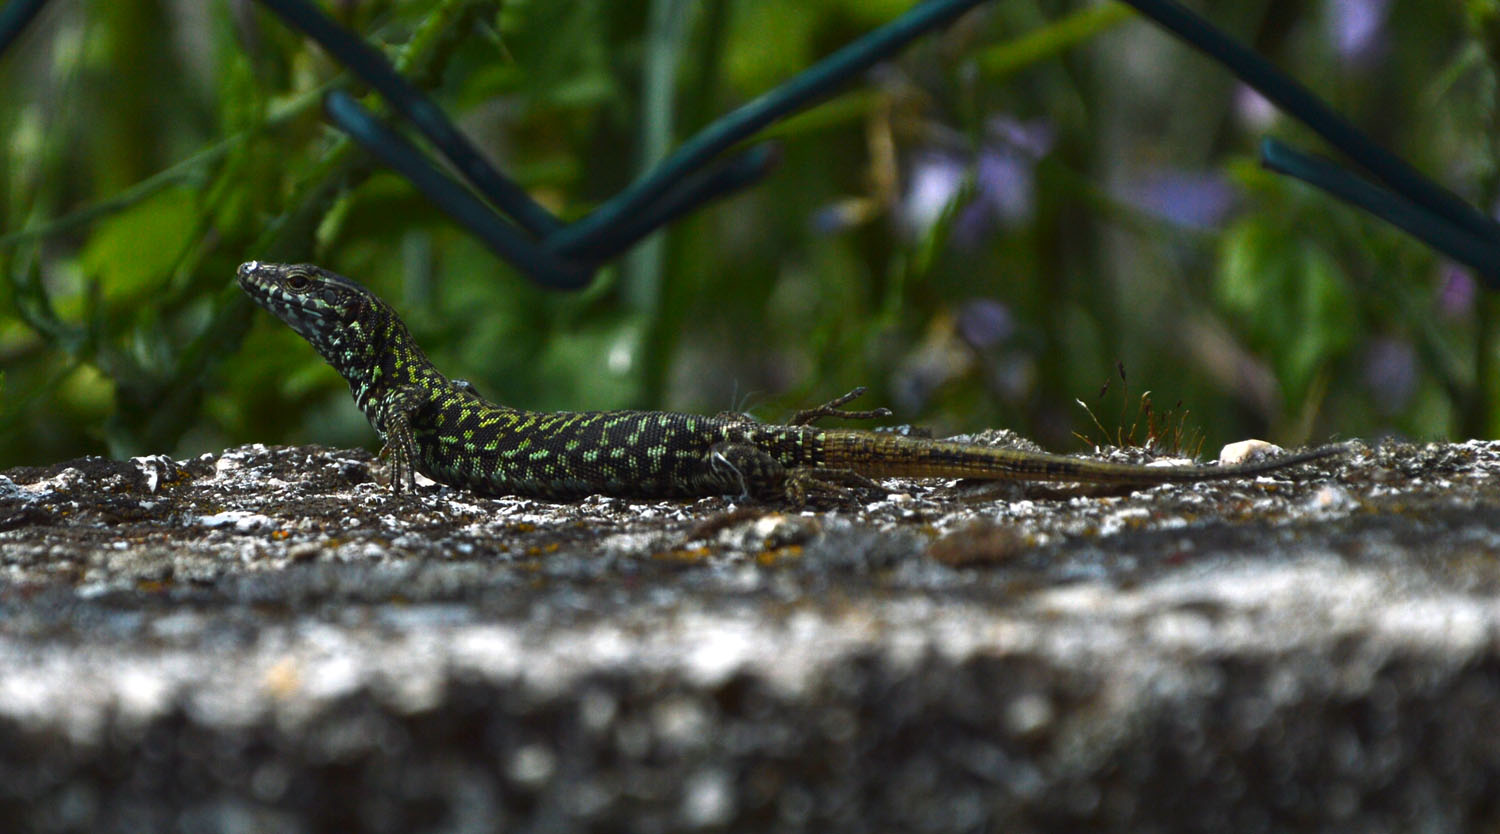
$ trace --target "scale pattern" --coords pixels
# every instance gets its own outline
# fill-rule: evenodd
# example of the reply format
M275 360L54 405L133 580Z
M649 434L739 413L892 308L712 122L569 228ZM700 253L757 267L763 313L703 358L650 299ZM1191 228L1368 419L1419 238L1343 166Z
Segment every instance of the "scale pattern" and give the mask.
M784 470L817 463L822 432L798 427L773 427L753 422L675 413L629 411L544 413L497 408L471 395L445 398L430 423L415 433L422 460L418 470L435 480L486 494L521 494L563 499L595 494L685 497L719 494L762 494L777 486L714 457L714 448L746 446L764 451Z
M771 426L738 416L717 417L653 411L532 412L487 402L465 383L448 379L432 365L397 314L379 298L352 280L312 265L271 264L251 261L239 267L238 281L251 298L298 331L348 382L357 404L383 438L394 469L393 488L414 487L413 468L436 481L484 494L519 494L563 500L594 494L648 497L751 495L762 498L805 497L809 485L838 490L860 477L951 477L1067 481L1141 485L1250 476L1340 453L1344 447L1330 446L1235 466L1148 467L863 431L821 429L804 425Z

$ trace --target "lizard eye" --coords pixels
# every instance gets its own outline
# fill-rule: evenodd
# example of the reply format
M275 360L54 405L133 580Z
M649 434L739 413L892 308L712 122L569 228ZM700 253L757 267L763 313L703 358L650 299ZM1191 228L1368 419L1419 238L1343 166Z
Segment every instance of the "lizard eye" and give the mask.
M310 287L311 281L305 273L297 272L293 272L287 276L284 283L287 289L296 292L300 292L304 291Z

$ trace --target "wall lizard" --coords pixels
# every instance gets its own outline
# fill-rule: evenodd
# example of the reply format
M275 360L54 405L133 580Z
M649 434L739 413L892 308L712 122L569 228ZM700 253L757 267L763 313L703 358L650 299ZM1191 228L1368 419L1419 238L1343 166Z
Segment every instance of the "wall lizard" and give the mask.
M285 265L251 261L238 268L238 281L249 296L298 332L347 380L357 404L386 443L380 455L390 460L393 490L415 490L414 470L438 482L484 494L515 494L565 500L598 493L641 497L736 495L803 502L810 493L840 494L853 487L878 487L870 478L903 476L1084 482L1136 486L1251 476L1340 453L1345 447L1336 445L1230 466L1142 466L857 430L825 429L803 424L820 415L875 416L890 412L839 412L835 407L853 397L853 393L786 425L765 424L740 415L710 416L653 411L533 412L491 403L478 396L469 385L446 378L428 359L392 308L358 283L313 265Z

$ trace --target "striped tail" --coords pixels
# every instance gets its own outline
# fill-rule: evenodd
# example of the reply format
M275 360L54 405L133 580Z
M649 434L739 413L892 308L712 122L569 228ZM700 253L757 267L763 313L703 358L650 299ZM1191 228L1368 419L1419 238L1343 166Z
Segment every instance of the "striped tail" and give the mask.
M823 466L848 469L869 477L933 477L1132 484L1144 485L1169 482L1203 481L1251 476L1340 454L1347 450L1341 443L1272 458L1227 466L1148 466L1107 462L1068 456L854 430L828 430L823 434Z

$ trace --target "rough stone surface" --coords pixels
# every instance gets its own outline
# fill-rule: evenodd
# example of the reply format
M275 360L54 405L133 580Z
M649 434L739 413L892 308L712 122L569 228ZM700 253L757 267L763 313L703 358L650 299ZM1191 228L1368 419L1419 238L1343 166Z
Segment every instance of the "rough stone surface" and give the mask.
M1196 830L1475 831L1500 824L1500 443L1363 447L1343 461L1275 477L1107 494L1076 488L907 483L878 503L804 510L724 501L650 502L598 498L560 505L521 499L481 499L442 488L395 497L374 481L367 452L250 446L187 461L88 459L0 473L0 817L31 831L915 830L919 831Z

